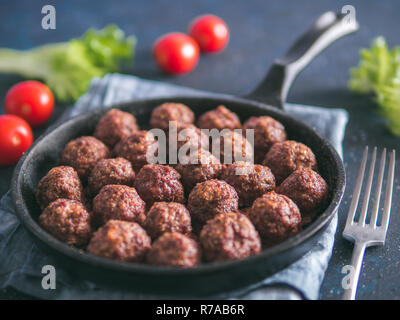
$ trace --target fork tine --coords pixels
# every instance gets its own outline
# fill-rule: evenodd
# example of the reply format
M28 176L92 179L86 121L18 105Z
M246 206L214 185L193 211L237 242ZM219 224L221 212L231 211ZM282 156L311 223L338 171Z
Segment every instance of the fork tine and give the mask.
M386 232L388 227L390 215L391 207L392 196L393 186L394 177L395 165L395 150L392 150L389 167L387 184L386 189L386 194L384 206L384 209L382 217L382 221L381 225L384 229L386 234Z
M346 225L348 225L352 224L357 208L358 203L362 185L364 173L365 172L366 162L368 154L368 146L366 146L363 155L363 157L359 172L357 179L356 186L354 190L352 201L350 206L349 211L347 216Z
M375 200L374 206L371 214L371 218L369 224L371 227L375 227L376 225L377 218L379 209L380 199L382 187L384 173L385 169L386 155L386 148L384 148L384 149L381 156L379 173L378 178L378 183L376 187Z
M362 226L364 226L367 213L371 190L374 173L375 164L376 160L377 147L374 147L373 153L370 165L368 177L366 190L365 191L362 209L359 217L358 224Z
M376 228L376 221L378 216L383 178L385 171L386 153L386 149L383 150L380 162L379 176L377 186L375 191L376 195L374 210L371 215L371 220L369 225L365 227L365 221L373 177L377 150L375 146L369 170L369 175L364 198L362 211L358 223L353 223L354 216L356 211L362 185L365 170L368 151L368 147L366 147L364 153L352 200L347 218L346 225L343 231L343 237L348 240L355 241L351 263L354 269L350 281L350 287L346 289L343 295L343 299L354 299L356 292L359 277L361 270L364 253L366 247L376 245L384 245L386 234L388 227L390 216L394 177L395 165L395 149L391 153L390 162L388 172L386 192L382 217L382 223Z

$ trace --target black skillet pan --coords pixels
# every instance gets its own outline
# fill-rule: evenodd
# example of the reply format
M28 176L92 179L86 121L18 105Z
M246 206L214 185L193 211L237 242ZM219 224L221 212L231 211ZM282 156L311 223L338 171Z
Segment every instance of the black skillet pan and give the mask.
M189 295L207 295L230 290L254 283L284 268L299 258L312 248L335 214L342 197L345 185L345 173L342 161L332 145L312 128L296 120L283 111L283 105L290 86L297 74L319 53L332 42L345 35L356 31L358 24L347 21L345 16L328 12L317 19L311 27L293 46L283 58L276 60L263 82L250 94L244 98L230 97L225 95L213 94L206 96L175 97L141 100L114 106L125 111L132 112L142 126L149 122L152 109L156 106L167 101L181 102L191 107L197 116L222 104L238 114L242 121L252 116L268 115L283 123L288 133L289 138L305 143L313 150L317 157L320 173L330 186L330 202L317 219L300 233L284 242L265 250L261 254L240 260L223 263L211 263L188 269L152 266L148 265L113 261L94 256L60 242L41 228L37 222L40 210L33 196L39 179L46 174L48 170L59 164L59 156L67 142L77 137L92 134L98 121L108 109L102 108L74 118L60 125L53 126L49 131L39 138L19 162L15 170L12 183L12 194L17 213L23 224L33 235L40 247L56 256L65 268L71 268L82 277L114 284L143 292Z

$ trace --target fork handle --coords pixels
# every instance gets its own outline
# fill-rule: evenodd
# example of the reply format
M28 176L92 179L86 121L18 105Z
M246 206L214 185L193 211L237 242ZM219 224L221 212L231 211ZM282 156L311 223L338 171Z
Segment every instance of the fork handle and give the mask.
M355 242L352 255L351 264L355 270L350 278L350 286L347 290L346 288L342 297L343 300L355 300L358 283L361 270L362 266L363 259L366 247L366 244L363 242Z

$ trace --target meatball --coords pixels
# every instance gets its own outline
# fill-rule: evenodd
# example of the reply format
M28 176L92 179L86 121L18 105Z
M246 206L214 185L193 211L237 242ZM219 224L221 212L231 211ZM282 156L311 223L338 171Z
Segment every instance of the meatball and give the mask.
M239 206L244 207L251 206L254 200L265 193L274 189L275 187L275 178L271 171L268 167L256 164L256 165L244 162L238 162L227 166L222 170L221 178L234 187L239 197Z
M145 223L145 227L150 236L155 239L165 232L179 232L183 234L187 234L192 231L190 214L186 207L183 204L174 202L155 202L148 212Z
M203 224L208 220L221 213L238 211L238 197L237 193L233 187L224 181L213 179L200 183L198 183L189 194L188 203L188 208L193 218Z
M176 121L178 125L182 125L191 124L194 122L194 114L190 108L183 104L179 103L164 103L154 109L151 116L150 122L151 128L159 128L163 130L168 130L170 121Z
M36 192L36 199L42 210L49 204L54 201L60 198L75 200L83 202L83 187L81 182L76 171L72 167L68 166L60 166L53 168L39 181Z
M174 125L174 131L169 131L167 138L168 142L167 146L168 156L169 156L168 163L174 167L179 162L180 157L187 157L191 153L198 152L198 150L203 148L208 150L209 144L209 140L208 135L204 133L198 128L191 124L189 125L183 125L177 129ZM172 157L172 152L176 153L175 154L175 158Z
M209 139L208 135L199 128L193 125L182 125L177 131L177 145L178 149L185 145L186 149L190 147L198 149L202 148L207 149L209 146Z
M181 176L176 170L169 166L154 164L149 164L142 167L137 176L135 182L135 186L139 194L149 208L155 202L165 201L166 202L176 202L183 203L185 202L184 189L180 181Z
M240 121L237 115L222 105L220 105L215 109L207 112L200 116L197 123L199 128L208 129L219 129L217 130L228 129L232 130L235 129L240 129L241 125Z
M98 161L102 159L110 157L110 152L107 146L97 139L93 137L89 136L84 136L69 142L64 149L61 155L61 164L73 167L77 172L80 178L86 182L86 181L92 170Z
M300 231L301 225L301 217L300 212L296 204L291 199L284 195L278 194L272 191L267 193L255 200L248 215L251 220L258 231L264 243L270 245L278 243L294 235Z
M182 176L183 183L186 191L190 191L197 183L203 182L207 180L218 178L223 166L218 159L209 152L203 149L198 149L196 153L188 156L185 160L185 164L179 163L176 167L176 169Z
M220 134L217 139L213 139L212 144L212 153L217 156L216 153L216 146L219 146L219 159L221 163L226 164L231 164L240 161L253 162L253 157L254 151L252 146L248 140L238 132L229 130L222 130Z
M103 159L99 161L93 169L89 177L88 181L88 185L89 191L92 195L96 195L100 190L103 186L113 184L118 185L122 185L133 186L134 182L135 174L129 161L123 158L116 158L112 159Z
M156 265L186 267L192 267L200 263L200 252L199 247L196 241L185 235L175 232L166 232L153 243L152 247L148 253L146 259L147 263L154 265Z
M96 231L91 239L87 249L88 252L94 255L110 259L131 262L142 262L151 245L151 240L144 229L138 224L134 222L115 220L109 220L107 223Z
M314 153L305 145L299 142L287 140L287 141L275 143L270 149L266 155L263 164L269 167L272 171L278 183L280 183L294 171L297 169L305 167L317 170L317 162Z
M153 134L150 132L143 130L141 131L137 131L128 137L120 141L115 147L113 152L116 157L122 157L130 161L135 171L137 171L146 164L148 164L147 155L148 151L152 155L156 153L151 150L157 151L158 147L158 143Z
M132 114L116 109L111 109L101 118L96 127L94 133L94 137L100 140L110 148L112 148L121 140L129 136L135 132L139 130L136 119Z
M81 202L75 200L65 199L57 199L48 205L44 210L39 217L39 224L48 232L61 241L69 245L81 246L86 244L89 240L92 232L91 225L91 217Z
M301 211L303 215L309 216L307 218L313 217L325 204L328 197L328 186L324 179L316 172L309 168L300 168L295 171L284 180L276 191L287 196L295 202Z
M261 243L258 233L249 219L244 215L237 212L227 212L229 213L220 214L207 222L200 234L200 241L204 256L207 261L216 261L221 262L229 260L240 259L260 253L261 249Z
M136 222L140 224L144 223L146 217L145 212L146 207L144 202L133 187L121 185L105 185L100 191L93 201L93 213L96 224L103 224L112 219Z
M284 127L281 123L274 119L268 116L262 116L258 117L251 117L243 124L244 134L246 129L254 129L254 149L255 153L254 156L255 162L260 163L262 162L266 154L274 143L285 141L287 137L286 132Z

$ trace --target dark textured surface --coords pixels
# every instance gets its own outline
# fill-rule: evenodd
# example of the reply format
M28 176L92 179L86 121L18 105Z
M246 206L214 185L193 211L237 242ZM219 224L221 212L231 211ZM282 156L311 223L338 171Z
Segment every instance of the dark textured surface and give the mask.
M101 27L108 23L115 22L127 32L136 34L139 39L134 66L131 73L146 78L157 79L200 89L240 95L248 92L261 80L273 59L283 54L299 33L321 13L328 10L340 10L342 6L353 2L323 0L298 3L290 0L241 2L221 1L134 1L72 1L64 2L46 1L47 5L55 2L57 13L57 29L50 31L41 30L41 2L16 1L0 3L0 46L23 49L49 42L62 41L78 36L90 27ZM292 102L331 107L343 107L349 111L350 119L344 144L344 157L348 178L347 191L340 211L338 232L333 256L321 292L321 299L339 299L341 294L341 268L350 261L352 245L342 239L341 235L364 145L394 148L399 145L400 139L390 135L383 126L383 121L374 114L374 105L366 98L355 97L346 88L349 67L357 64L359 47L368 45L374 36L385 35L390 45L398 44L398 15L400 4L395 0L383 1L365 0L361 2L354 2L361 27L357 34L340 40L319 57L303 72L295 83L288 100ZM162 33L170 31L184 31L191 17L210 11L224 18L231 29L231 40L227 50L218 55L202 56L198 66L191 74L179 77L166 76L158 71L150 55L152 43ZM385 246L367 249L358 295L362 299L400 299L399 256L400 241L397 226L400 222L400 216L395 214L400 210L399 190L399 175L397 172L391 223ZM0 194L5 193L9 186L13 167L2 167L0 171L1 180ZM2 75L0 79L0 97L2 101L8 88L21 78ZM1 298L25 298L26 296L9 290L0 293ZM52 120L63 111L63 106L58 106ZM37 137L44 129L34 132Z

